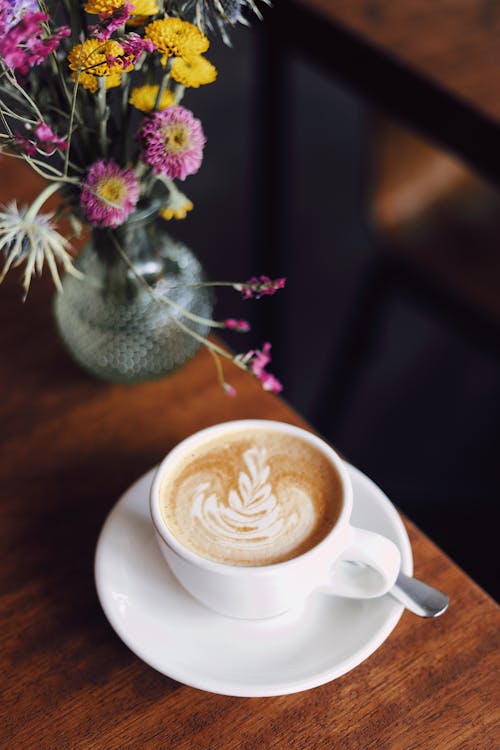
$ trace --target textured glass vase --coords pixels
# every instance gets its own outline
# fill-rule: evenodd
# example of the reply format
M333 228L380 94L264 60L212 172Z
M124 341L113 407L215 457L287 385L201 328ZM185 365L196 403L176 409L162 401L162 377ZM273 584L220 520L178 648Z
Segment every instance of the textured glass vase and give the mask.
M195 286L204 280L201 265L192 252L182 243L172 239L166 231L166 221L157 217L157 205L133 213L124 225L115 230L94 230L90 241L83 249L75 264L84 277L80 279L67 274L63 280L63 291L56 294L54 309L58 331L67 349L77 363L92 374L106 381L118 383L136 383L164 376L185 363L199 349L199 342L180 328L179 321L204 337L208 331L207 325L184 318L179 307L201 318L211 318L213 303L212 293L209 288ZM128 260L123 259L118 247L122 249Z

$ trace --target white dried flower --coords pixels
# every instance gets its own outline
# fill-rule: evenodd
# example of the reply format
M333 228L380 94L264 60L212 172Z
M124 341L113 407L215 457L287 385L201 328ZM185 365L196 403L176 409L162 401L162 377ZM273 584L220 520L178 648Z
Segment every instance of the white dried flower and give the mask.
M224 41L230 45L230 41L226 29L227 25L232 27L239 23L249 25L244 14L247 10L253 12L260 20L262 16L256 2L262 2L270 6L270 0L188 0L184 5L186 9L194 8L195 18L195 22L204 33L208 30L213 29L215 25L219 30Z
M80 272L75 269L70 254L66 251L70 243L54 227L52 223L53 214L40 214L25 208L18 209L16 201L11 201L9 204L0 208L0 254L5 255L5 261L0 276L1 283L9 269L18 266L22 263L26 264L23 280L24 298L26 298L32 277L35 272L40 276L45 260L49 267L52 277L57 288L62 289L56 261L62 264L64 270L80 278Z

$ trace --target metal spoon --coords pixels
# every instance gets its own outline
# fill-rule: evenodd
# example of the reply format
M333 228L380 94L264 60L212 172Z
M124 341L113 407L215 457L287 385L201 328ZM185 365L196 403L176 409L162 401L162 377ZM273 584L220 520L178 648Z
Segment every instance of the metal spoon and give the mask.
M437 617L446 611L450 602L449 597L439 590L419 580L400 572L395 583L388 593L402 604L413 613L424 618L433 618Z

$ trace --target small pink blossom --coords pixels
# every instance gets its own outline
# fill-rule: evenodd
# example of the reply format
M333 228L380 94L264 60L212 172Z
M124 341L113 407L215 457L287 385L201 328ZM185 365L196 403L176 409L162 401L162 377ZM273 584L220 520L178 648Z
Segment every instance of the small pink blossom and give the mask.
M40 122L35 128L35 134L38 140L38 145L44 152L48 156L52 155L57 149L66 150L68 146L66 138L57 136L47 124Z
M37 152L50 157L56 149L67 150L67 140L57 136L47 124L41 122L35 127L34 136L30 134L30 139L19 133L15 133L15 142L16 150L29 156L35 156Z
M125 55L130 56L134 61L137 60L144 51L151 53L156 49L156 45L149 39L142 38L138 33L131 32L120 38L119 42L125 51Z
M35 144L31 141L26 138L22 135L16 132L15 137L15 151L30 156L36 156L37 150Z
M102 227L116 227L123 223L135 208L139 195L139 184L134 171L128 168L122 169L113 161L100 160L91 166L81 193L81 204L83 212L88 220L93 226Z
M253 298L258 299L263 296L268 295L273 295L277 291L285 287L286 278L280 278L273 280L266 276L263 275L258 277L253 277L243 284L237 284L233 287L238 291L242 291L242 299L249 299Z
M127 68L136 63L144 51L151 52L157 48L150 40L144 39L139 35L135 33L129 33L119 39L119 43L123 50L122 54L118 56L108 55L105 60L110 67Z
M244 333L250 331L250 324L245 320L241 320L229 318L224 321L226 328L240 332Z
M236 389L228 383L224 382L223 384L223 388L226 393L231 397L235 397L237 394Z
M201 164L203 155L203 148L206 141L200 122L190 111L181 106L171 106L148 117L138 133L137 138L142 150L142 158L144 162L152 166L155 174L164 174L167 178L184 180L188 175L197 172Z
M266 366L270 363L271 359L270 353L271 345L268 341L263 346L262 350L251 350L241 357L241 361L248 366L250 370L257 378L261 383L264 390L279 393L284 389L282 385L275 376L265 371Z
M56 30L54 34L47 36L41 36L45 33L42 24L50 20L49 16L44 13L33 12L24 14L19 22L0 38L0 58L6 66L24 75L28 73L31 67L38 65L56 50L62 38L70 35L70 27L64 26Z
M131 3L126 2L120 7L112 10L108 13L103 13L98 15L100 23L90 26L89 30L98 40L103 41L108 40L114 32L125 24L132 14L135 8Z

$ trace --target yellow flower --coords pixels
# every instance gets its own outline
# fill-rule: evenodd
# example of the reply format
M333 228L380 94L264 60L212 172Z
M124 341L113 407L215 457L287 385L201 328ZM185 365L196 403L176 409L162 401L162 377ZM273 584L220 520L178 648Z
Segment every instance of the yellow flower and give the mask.
M134 26L141 26L145 24L150 16L156 15L159 11L159 8L155 0L134 0L133 5L134 6L133 15L126 21L127 25Z
M109 14L121 7L125 4L125 0L90 0L84 5L84 9L87 13L96 15L101 14Z
M129 103L140 111L147 113L153 110L159 88L159 85L149 85L147 84L142 86L133 88L129 99ZM166 90L161 98L158 109L161 110L173 105L174 103L174 95L170 90Z
M181 192L177 190L171 192L167 205L160 211L160 215L164 220L178 219L182 219L186 218L187 213L193 209L193 203Z
M212 83L217 78L217 70L206 58L201 55L196 56L188 59L184 58L176 58L172 64L171 73L172 78L179 83L187 87L193 87L197 88L201 85Z
M73 72L71 78L75 81L79 70L79 82L83 87L93 93L97 91L99 77L106 77L106 88L118 87L121 82L121 73L132 70L133 66L125 63L124 67L111 66L108 62L108 57L123 58L124 49L118 42L111 40L102 42L96 39L90 39L75 46L68 56L69 66Z
M177 18L166 18L154 21L146 26L145 36L155 44L162 55L161 62L165 65L169 57L179 57L192 58L206 51L209 46L209 40L196 26Z

